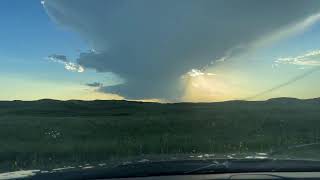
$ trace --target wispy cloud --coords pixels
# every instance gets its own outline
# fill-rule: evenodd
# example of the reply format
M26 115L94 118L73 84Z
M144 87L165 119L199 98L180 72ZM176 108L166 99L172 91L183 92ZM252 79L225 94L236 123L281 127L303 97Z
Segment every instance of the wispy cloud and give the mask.
M257 49L255 48L263 47L264 45L272 43L284 38L289 37L296 34L300 33L306 30L311 26L318 22L320 19L320 14L319 12L315 12L317 13L308 16L302 20L298 21L295 22L283 27L278 30L274 32L271 32L269 35L263 36L259 39L256 41L255 41L250 45L252 49Z
M320 50L313 50L315 51L311 51L303 55L298 56L294 57L291 57L279 58L274 62L277 64L288 64L304 66L319 66L320 64Z
M47 59L51 61L59 63L64 65L65 69L69 71L76 72L80 72L78 73L84 72L84 68L80 65L70 61L65 55L54 54L47 57Z
M278 84L273 87L249 97L245 98L245 100L252 100L265 95L272 92L292 84L307 77L315 72L319 71L320 69L319 64L320 66L320 50L313 50L315 51L310 51L302 55L294 57L290 57L278 58L272 66L274 68L279 66L279 64L286 64L297 65L301 67L298 69L305 69L306 66L311 66L312 68L307 71L303 71L302 73L295 76L282 83Z
M287 86L292 84L307 77L308 76L320 70L319 67L315 67L298 75L288 80L273 87L258 93L252 96L246 98L243 100L253 100L263 96L267 94L280 89Z

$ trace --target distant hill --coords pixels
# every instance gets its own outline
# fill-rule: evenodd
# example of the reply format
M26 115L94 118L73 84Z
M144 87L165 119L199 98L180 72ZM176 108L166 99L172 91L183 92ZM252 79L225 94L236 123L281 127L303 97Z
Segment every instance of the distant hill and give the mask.
M48 99L44 99L29 101L18 100L6 101L0 101L1 104L15 104L15 103L19 105L24 104L28 104L32 103L37 104L47 104L68 103L95 103L99 104L104 103L114 103L135 104L191 104L189 103L196 104L207 104L220 103L224 103L233 102L231 103L238 102L301 102L320 101L320 97L318 98L305 99L301 99L290 97L276 97L278 98L273 98L263 101L265 100L254 100L250 101L242 100L232 100L217 102L185 102L167 103L147 102L140 101L120 100L62 100Z
M306 107L315 104L320 104L320 98L310 99L301 99L282 97L280 98L275 98L264 101L244 101L238 100L221 102L201 103L188 102L174 103L167 103L144 102L120 100L96 100L92 101L72 100L64 101L49 99L43 99L35 101L22 101L18 100L14 101L0 101L0 115L4 113L6 114L27 115L27 114L32 115L61 116L67 116L71 115L84 116L110 115L125 111L126 113L131 112L137 113L143 110L146 112L150 111L151 112L162 110L166 111L167 109L185 110L189 109L195 111L200 108L205 108L203 109L212 108L216 109L223 108L227 109L238 108L253 108L280 107L293 106Z

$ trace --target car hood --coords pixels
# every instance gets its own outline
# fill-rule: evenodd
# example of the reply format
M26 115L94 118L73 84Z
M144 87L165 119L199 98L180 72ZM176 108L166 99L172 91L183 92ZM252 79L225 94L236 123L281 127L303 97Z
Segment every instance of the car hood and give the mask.
M272 159L268 158L264 159L246 158L248 159L199 159L177 160L151 161L149 160L123 163L118 165L110 166L104 165L92 166L88 165L86 166L57 168L49 171L39 170L16 171L0 174L0 179L58 179L88 179L111 178L142 177L154 176L173 175L204 174L231 173L254 172L295 172L299 171L304 172L320 171L320 161L304 160L286 160Z

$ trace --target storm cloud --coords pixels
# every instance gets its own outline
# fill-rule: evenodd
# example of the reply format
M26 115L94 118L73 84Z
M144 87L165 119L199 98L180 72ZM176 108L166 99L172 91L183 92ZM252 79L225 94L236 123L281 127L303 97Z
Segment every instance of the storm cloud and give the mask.
M156 98L170 99L179 97L183 90L179 84L181 76L193 69L201 69L215 60L219 60L229 51L233 48L249 44L258 39L266 38L273 33L303 20L319 11L320 0L292 0L288 1L270 0L266 1L246 0L235 1L231 0L98 0L44 0L43 4L48 14L55 22L80 34L95 51L81 53L77 61L80 66L97 70L99 72L112 72L124 79L125 83L115 86L101 87L101 91L119 94L124 97L133 99Z

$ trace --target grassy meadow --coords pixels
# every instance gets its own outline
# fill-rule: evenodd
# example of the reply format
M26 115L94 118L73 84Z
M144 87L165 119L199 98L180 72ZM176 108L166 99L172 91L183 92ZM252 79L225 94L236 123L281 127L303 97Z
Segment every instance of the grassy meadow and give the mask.
M26 102L22 101L6 101L0 102L0 172L24 168L47 167L57 167L72 164L80 164L105 161L113 159L149 155L184 154L197 154L201 153L218 154L253 152L267 152L275 148L298 144L319 142L320 138L320 99L301 100L286 98L279 98L266 101L249 102L245 101L234 101L214 103L181 103L167 104L121 101L66 101L44 100Z

